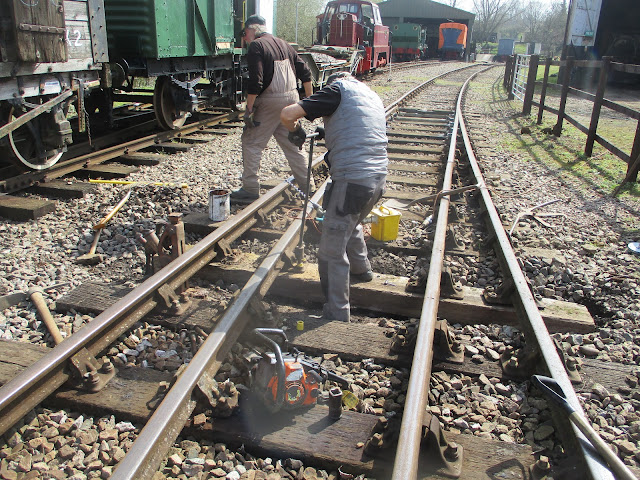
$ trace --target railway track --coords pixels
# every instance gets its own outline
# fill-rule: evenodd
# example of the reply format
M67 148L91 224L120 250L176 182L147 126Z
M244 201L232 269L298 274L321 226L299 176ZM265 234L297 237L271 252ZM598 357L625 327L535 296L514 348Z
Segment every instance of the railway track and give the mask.
M188 365L159 402L158 382L171 382L171 375L151 375L150 381L141 381L146 372L121 371L115 382L84 404L72 390L56 394L58 402L71 402L113 412L114 398L122 402L118 412L140 423L155 412L113 474L114 478L151 478L186 422L192 435L231 436L259 449L298 456L312 462L342 465L377 476L386 472L394 478L415 478L419 463L419 450L433 368L477 376L479 369L470 362L434 361L432 348L438 317L447 319L451 324L501 320L522 325L529 350L516 357L524 365L527 354L536 355L567 392L574 392L547 331L590 327L588 319L580 326L558 305L547 304L542 317L513 255L471 150L454 98L464 79L449 77L443 98L427 104L417 89L408 96L410 103L390 105L390 156L393 161L386 198L408 202L455 187L477 185L469 195L483 203L495 242L506 284L511 280L515 291L509 298L517 308L476 305L469 299L459 299L461 290L454 287L445 293L441 287L450 206L462 199L453 201L448 194L440 195L436 213L431 200L403 213L407 221L420 223L431 214L434 219L420 253L430 252L428 273L413 279L419 293L407 293L399 278L379 274L371 285L352 288L353 302L385 315L396 314L420 318L414 341L404 330L392 340L377 331L378 345L372 342L358 354L349 342L339 343L339 337L366 340L366 324L324 325L305 316L307 329L291 340L306 351L338 353L355 359L369 357L398 365L417 365L408 378L395 463L393 457L394 448L367 448L367 456L354 447L356 437L367 441L371 430L379 427L377 417L348 411L336 425L326 421L326 409L318 406L296 418L309 445L300 445L300 432L278 437L266 426L245 429L233 418L223 421L207 418L202 424L188 419L196 407L194 390L204 374L214 377L245 327L257 319L268 317L261 305L268 292L286 298L294 288L298 296L319 300L317 274L311 262L304 273L289 273L301 219L274 221L283 217L278 208L296 206L286 183L277 184L268 193L224 223L165 268L125 295L110 288L87 286L71 295L65 305L99 314L91 323L0 388L0 428L3 433L72 376L65 363L85 350L94 357L162 303L177 308L180 287L198 271L201 278L223 279L245 285L223 314L210 305L199 304L198 314L160 320L173 326L183 324L210 332ZM537 462L528 451L457 436L440 447L439 463L430 461L427 467L462 471L462 478L479 478L471 465L515 475L513 465L499 466L515 459L522 468ZM252 235L270 239L273 246L255 269L256 260L239 257L231 261L233 242L253 230ZM338 436L332 452L343 450L341 457L330 458L317 448L343 428L354 437ZM586 470L595 478L607 478L607 472L586 454ZM515 378L522 374L515 369L502 372L494 367L494 377ZM489 448L505 448L490 459L473 458ZM439 439L438 421L428 423L427 432ZM393 341L406 345L402 355L389 350ZM439 84L425 81L430 97ZM307 438L314 423L319 441ZM472 173L455 170L468 163ZM381 437L388 442L394 436L390 431ZM571 475L583 474L576 463ZM472 255L457 245L457 254ZM324 184L313 198L319 202ZM458 347L449 345L452 354L460 353ZM385 245L373 243L369 246L383 250ZM123 394L135 390L135 400ZM209 267L212 260L220 260L218 267ZM450 134L461 127L462 137ZM574 393L569 400L579 409ZM466 154L456 157L463 144ZM453 141L445 150L447 136ZM569 431L561 423L556 429ZM189 219L195 226L201 219ZM449 330L438 324L439 332ZM309 262L314 252L307 252Z

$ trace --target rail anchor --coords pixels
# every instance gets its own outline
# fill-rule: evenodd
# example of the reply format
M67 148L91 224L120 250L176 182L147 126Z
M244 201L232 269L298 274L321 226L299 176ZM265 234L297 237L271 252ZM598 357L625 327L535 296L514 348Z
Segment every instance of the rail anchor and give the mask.
M525 379L530 377L532 373L536 371L537 365L540 359L538 351L531 347L526 347L519 349L515 354L512 347L509 346L502 354L500 358L500 364L504 374L515 379Z
M544 456L540 456L538 460L533 464L529 466L529 470L530 476L532 480L543 480L547 478L551 469L550 463L548 457Z
M420 455L422 464L422 457L428 466L429 470L434 470L439 474L451 478L457 478L461 475L463 458L463 447L454 442L447 441L443 430L437 417L428 412L423 416L423 434L421 448L424 455Z

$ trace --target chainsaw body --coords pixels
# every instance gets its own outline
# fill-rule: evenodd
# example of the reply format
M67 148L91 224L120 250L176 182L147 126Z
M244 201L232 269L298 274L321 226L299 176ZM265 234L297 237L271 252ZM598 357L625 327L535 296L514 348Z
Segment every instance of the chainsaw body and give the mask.
M284 332L278 329L256 328L253 332L257 340L269 347L271 352L264 353L251 369L251 388L269 409L273 412L283 409L292 409L315 404L322 393L320 389L323 382L329 380L348 386L349 384L347 380L327 370L315 363L305 360L298 355L283 354L280 345L268 336L279 336L284 342L285 349L287 345L287 338Z

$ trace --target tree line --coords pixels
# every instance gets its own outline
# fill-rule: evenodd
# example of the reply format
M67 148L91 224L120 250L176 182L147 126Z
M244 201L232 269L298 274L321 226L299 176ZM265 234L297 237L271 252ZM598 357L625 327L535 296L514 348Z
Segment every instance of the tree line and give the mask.
M554 0L551 4L537 0L473 0L473 6L471 10L476 16L473 27L473 39L478 45L489 41L496 34L503 38L510 38L520 41L541 43L544 54L552 56L561 53L567 16L567 0ZM290 42L296 42L302 46L309 46L313 44L316 26L316 16L323 12L327 0L277 0L276 34ZM461 0L440 0L453 7L460 8Z

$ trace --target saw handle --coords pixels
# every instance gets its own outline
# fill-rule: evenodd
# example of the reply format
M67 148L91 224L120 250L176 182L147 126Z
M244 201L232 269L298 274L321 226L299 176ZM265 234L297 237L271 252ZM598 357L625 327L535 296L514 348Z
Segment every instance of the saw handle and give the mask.
M264 343L272 349L276 359L277 381L277 388L274 406L269 408L274 413L280 410L284 402L285 390L285 377L286 375L284 361L280 345L275 341L266 335L276 335L280 336L284 339L285 349L288 342L286 335L282 330L267 328L255 328L253 332L257 339Z

